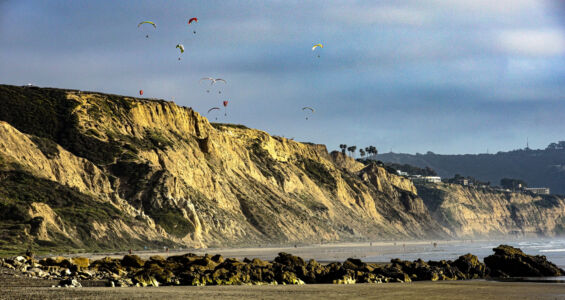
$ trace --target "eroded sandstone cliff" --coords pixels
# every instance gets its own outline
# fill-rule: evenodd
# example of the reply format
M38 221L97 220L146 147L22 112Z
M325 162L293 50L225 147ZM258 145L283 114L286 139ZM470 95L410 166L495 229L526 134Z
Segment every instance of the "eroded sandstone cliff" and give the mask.
M553 195L536 195L529 193L508 192L498 191L488 188L475 188L452 184L436 184L418 185L418 191L433 217L444 226L450 230L453 235L462 238L512 236L555 236L565 234L565 198Z
M213 124L193 110L170 102L71 90L0 85L0 249L17 250L31 245L43 249L125 249L146 246L169 246L178 245L194 247L258 245L277 243L308 243L375 239L476 237L514 234L525 235L560 235L565 227L565 199L561 197L506 193L444 184L431 184L416 188L410 180L390 173L375 163L362 164L338 152L328 153L325 146L298 142L239 125Z
M298 142L270 135L262 131L229 124L213 124L193 110L170 102L134 98L80 91L2 85L0 89L0 203L2 210L19 212L3 222L12 244L19 238L28 243L49 244L44 241L73 240L75 247L94 245L114 247L122 241L137 245L153 243L186 245L196 247L215 245L238 245L355 240L378 238L419 238L448 236L447 231L432 218L410 181L392 174L373 164L365 166L339 153L329 154L325 146ZM19 196L20 191L29 192L29 196Z

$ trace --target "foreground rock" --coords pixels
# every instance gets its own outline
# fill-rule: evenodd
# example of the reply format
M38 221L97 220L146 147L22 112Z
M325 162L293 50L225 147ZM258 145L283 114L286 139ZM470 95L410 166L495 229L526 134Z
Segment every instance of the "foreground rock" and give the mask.
M0 266L18 271L27 276L40 278L60 280L59 286L80 287L80 280L104 280L108 286L115 287L124 286L199 285L284 284L310 284L325 283L342 284L453 280L478 279L489 277L530 276L560 276L564 272L541 256L528 256L518 249L502 245L494 249L495 254L486 258L487 267L475 255L469 254L461 256L455 261L446 260L426 262L422 260L410 261L394 259L388 264L379 264L365 263L358 259L350 258L342 263L336 262L323 265L314 260L306 261L299 257L286 253L281 253L271 262L258 259L246 259L242 261L232 258L225 258L220 255L212 256L208 255L200 256L191 253L164 258L160 256L153 256L145 260L136 255L127 255L120 259L108 257L91 262L85 258L75 258L53 257L37 261L28 256L21 256L10 259L0 259Z
M531 277L554 276L563 276L565 271L559 268L555 265L547 260L545 256L533 256L523 253L520 249L505 245L501 245L493 249L495 254L487 257L484 259L485 263L490 270L490 275L493 277Z

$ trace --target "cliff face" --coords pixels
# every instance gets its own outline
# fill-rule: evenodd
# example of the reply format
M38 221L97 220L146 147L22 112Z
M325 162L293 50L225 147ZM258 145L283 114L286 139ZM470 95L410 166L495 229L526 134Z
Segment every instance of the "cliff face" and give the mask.
M565 233L565 198L552 195L540 195L494 191L490 189L481 189L452 184L435 184L433 185L418 185L418 191L432 215L439 222L451 231L454 236L471 238L476 237L492 237L508 235L531 236L553 236Z
M513 234L532 234L553 235L562 233L565 226L565 202L564 198L501 193L442 184L418 187L418 192L410 180L390 173L375 164L364 165L338 152L328 153L325 146L297 142L238 125L213 124L191 109L168 102L70 90L0 85L0 249L16 250L31 245L49 250L131 248L146 246L180 245L193 247L257 245L271 243L305 243L373 239L474 237Z
M410 181L388 173L376 165L365 166L339 153L328 154L325 146L301 143L240 126L211 123L190 108L180 107L173 103L78 91L29 87L0 86L0 203L5 211L18 211L0 225L10 229L4 240L16 241L18 236L41 245L49 241L74 241L73 247L108 247L109 240L118 245L121 240L134 245L145 245L149 243L178 244L199 247L214 245L245 245L267 243L306 242L408 237L417 238L447 236L447 231L432 218ZM26 192L30 195L20 197L15 191Z

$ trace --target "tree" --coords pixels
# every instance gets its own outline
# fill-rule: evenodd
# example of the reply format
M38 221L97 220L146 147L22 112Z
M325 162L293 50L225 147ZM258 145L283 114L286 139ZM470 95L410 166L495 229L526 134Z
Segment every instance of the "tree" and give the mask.
M526 182L520 179L519 179L504 178L500 180L500 183L501 187L508 189L514 190L522 188L527 187L527 186Z
M370 147L366 147L365 150L368 154L375 155L379 154L378 153L377 149L373 146L368 146Z
M347 146L346 144L340 144L340 147L343 154L345 154L345 153Z
M365 149L359 149L360 155L362 157L364 157L366 153L364 150Z
M350 152L351 152L352 157L356 149L356 146L349 146L351 147L347 147L347 151Z

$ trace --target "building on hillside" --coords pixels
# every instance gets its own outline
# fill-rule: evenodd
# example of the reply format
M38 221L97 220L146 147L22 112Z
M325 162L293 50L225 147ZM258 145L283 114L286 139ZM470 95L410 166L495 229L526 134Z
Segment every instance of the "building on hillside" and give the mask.
M415 183L441 183L441 177L437 176L427 176L415 175L410 177L410 179Z
M399 176L408 176L410 175L406 172L404 172L402 171L398 170L396 171Z
M548 188L543 187L539 188L527 188L527 187L522 190L527 191L534 193L535 194L549 195L550 193L550 189Z

